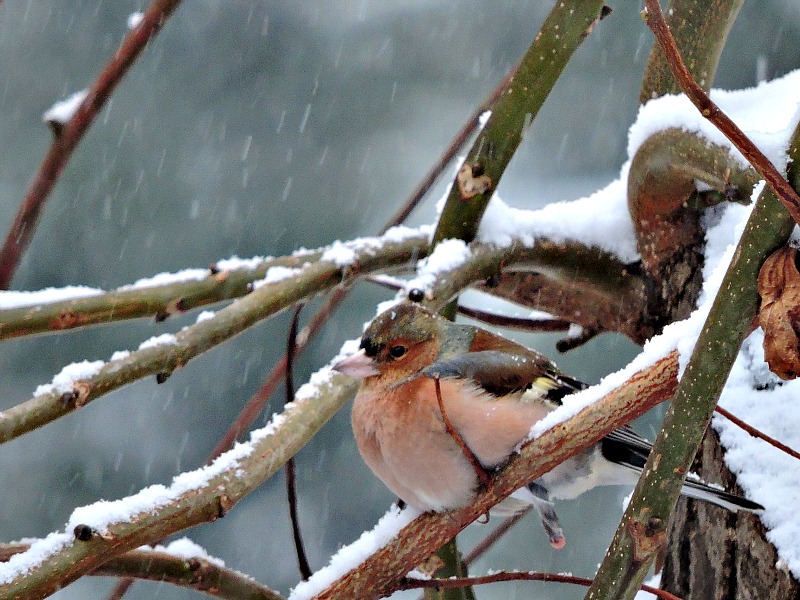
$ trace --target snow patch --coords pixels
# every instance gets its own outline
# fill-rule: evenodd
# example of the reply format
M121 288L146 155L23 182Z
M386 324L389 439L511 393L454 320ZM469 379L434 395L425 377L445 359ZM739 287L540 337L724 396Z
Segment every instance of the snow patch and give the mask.
M298 584L291 592L288 600L303 600L312 598L342 576L362 563L377 550L386 545L396 538L398 533L422 513L416 510L408 508L401 510L393 505L371 531L364 532L358 540L351 544L340 549L331 559L328 565L314 573L311 578Z
M84 89L71 95L69 98L55 103L42 115L43 122L63 125L69 122L85 99L88 94L88 90Z

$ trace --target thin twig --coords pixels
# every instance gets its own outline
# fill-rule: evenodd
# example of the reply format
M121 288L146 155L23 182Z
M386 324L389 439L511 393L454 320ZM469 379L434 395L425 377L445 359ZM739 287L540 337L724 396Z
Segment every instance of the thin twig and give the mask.
M463 438L450 421L444 408L440 385L440 379L437 375L433 377L438 405L447 433L451 436L461 449L464 455L472 466L479 481L484 488L488 487L491 480L490 476L480 463L475 455L466 443Z
M467 119L446 149L426 174L412 193L404 205L394 216L390 222L396 224L404 222L411 212L424 197L437 180L447 166L464 146L469 137L478 129L479 121L482 114L491 108L512 80L520 64L519 60L506 76L491 93L475 110Z
M658 0L645 0L646 11L644 15L645 21L658 41L675 78L683 91L704 117L717 127L745 157L782 202L796 223L800 223L800 197L788 182L769 160L728 116L713 102L699 84L694 80L684 62L682 56L665 20Z
M144 13L141 22L129 32L90 88L85 98L73 116L54 139L17 212L0 253L0 289L8 289L21 257L29 245L42 211L49 195L78 144L116 87L151 39L157 34L182 0L154 0Z
M511 581L536 581L566 583L589 587L593 583L591 579L562 574L529 572L510 572L500 571L486 576L440 579L426 579L402 578L397 590L406 590L423 588L434 589L447 589ZM655 595L664 600L681 600L680 598L666 591L643 584L640 589Z
M295 548L300 572L303 580L308 580L313 573L308 561L303 542L299 521L297 502L295 467L295 460L293 456L286 462L286 481L289 510ZM294 391L293 372L299 317L303 304L299 303L294 312L287 338L287 347L286 354L287 362L285 382L286 394L286 404L294 402Z
M458 312L463 315L483 322L492 325L525 331L538 332L555 332L568 331L572 324L570 321L557 318L533 318L519 317L494 313L471 307L459 305Z
M726 418L751 435L762 440L796 459L800 459L800 454L792 448L769 436L740 419L725 409L717 405L715 409L716 412Z
M539 318L519 317L495 313L459 304L457 310L459 314L491 325L531 332L555 332L568 331L573 322L553 317L549 318ZM387 288L396 290L403 289L405 283L400 279L382 274L377 274L367 278L368 281Z
M532 505L525 508L519 513L511 517L506 519L471 550L463 559L464 565L469 566L482 556L514 526L526 516L532 509L533 509Z

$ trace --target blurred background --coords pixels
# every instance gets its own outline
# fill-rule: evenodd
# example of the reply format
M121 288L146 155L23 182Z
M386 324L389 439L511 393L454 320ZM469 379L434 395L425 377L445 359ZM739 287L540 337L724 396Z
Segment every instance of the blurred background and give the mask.
M466 118L525 51L552 6L553 1L299 0L290 3L261 0L185 1L129 73L73 157L48 204L36 234L13 283L13 289L34 290L50 286L84 285L109 289L161 272L204 266L228 256L277 255L375 233L405 199ZM45 428L0 447L0 540L8 541L61 529L75 507L101 499L116 499L199 466L282 353L289 318L283 314L191 362L159 387L153 377L120 390ZM653 39L639 16L640 2L610 2L614 10L580 48L539 115L499 188L508 204L528 208L588 194L616 178L625 157L626 130L635 117L640 79ZM128 14L144 8L142 0L4 0L0 7L0 226L4 235L51 138L40 116L52 104L89 85L125 36ZM312 567L322 567L334 551L373 525L394 499L357 457L346 408L297 456L301 522ZM282 472L220 521L185 533L216 557L284 593L299 579L292 547ZM621 499L629 490L605 489L557 506L569 543L564 551L552 551L536 517L529 517L472 569L533 569L591 576L603 555L621 513ZM195 320L193 313L161 323L145 320L0 344L0 411L30 397L36 387L72 361L106 359L116 350L135 348L151 335L175 331ZM800 6L793 0L745 2L722 59L715 87L742 88L783 74L800 64ZM334 355L343 340L357 336L387 292L362 283L296 366L298 383ZM566 356L556 356L554 335L510 335L540 350L576 377L591 382L626 363L638 350L623 337L605 336ZM551 584L523 583L482 587L478 598L582 598L583 590ZM104 598L114 581L87 578L56 594L59 599ZM137 582L128 598L194 598L196 594L165 585ZM442 183L410 220L412 224L431 222ZM460 538L466 551L498 522L472 527ZM659 415L650 415L637 425L642 435L654 436ZM279 396L267 411L280 410Z

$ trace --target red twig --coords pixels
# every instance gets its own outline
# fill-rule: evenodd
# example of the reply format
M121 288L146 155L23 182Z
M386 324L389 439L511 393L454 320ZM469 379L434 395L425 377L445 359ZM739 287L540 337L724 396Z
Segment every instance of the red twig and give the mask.
M0 253L0 289L8 289L22 255L28 247L47 199L76 147L118 84L150 40L155 36L182 0L154 0L146 10L140 23L128 33L117 50L89 89L87 95L70 120L55 137L37 172L19 208Z
M743 421L725 409L717 405L715 411L732 422L739 427L751 435L762 440L778 449L795 458L800 460L800 453L789 447L777 440L767 435Z
M397 589L402 590L425 588L432 589L448 589L511 581L532 581L555 582L580 585L588 587L593 583L591 579L560 574L529 572L506 572L503 571L484 576L459 578L422 580L405 577L400 583ZM664 600L681 600L680 598L666 591L643 584L640 589L655 595Z
M475 455L466 443L460 434L454 427L448 417L444 408L440 385L440 380L438 376L434 376L434 383L438 405L447 433L451 436L461 449L464 455L472 466L478 479L483 487L488 487L490 480L489 475L480 463Z
M745 157L785 206L796 223L800 223L800 197L787 181L769 160L727 115L711 100L703 89L697 84L683 61L681 54L665 20L658 0L645 0L646 11L644 15L646 23L654 34L677 82L686 95L698 109L700 113L721 131Z
M516 329L524 331L547 332L556 332L567 331L571 326L571 322L562 319L554 318L534 318L518 317L494 313L462 305L458 305L458 312L463 315L483 322L492 325Z
M518 317L490 312L458 304L457 310L460 314L483 322L492 325L532 332L555 332L568 331L572 324L570 321L556 318L540 318ZM390 289L398 290L403 288L405 282L395 277L380 275L374 275L367 278L371 282Z
M308 561L303 542L299 521L297 506L295 467L294 456L286 462L286 475L287 495L294 542L300 572L303 580L308 580L313 573ZM287 362L285 382L286 394L286 403L294 402L294 391L293 372L299 317L303 304L297 306L293 315L287 340L286 358Z
M503 520L499 526L497 527L480 542L463 558L463 562L466 566L470 566L473 562L477 560L490 549L515 525L527 515L533 509L532 505L527 507L521 512L509 518Z

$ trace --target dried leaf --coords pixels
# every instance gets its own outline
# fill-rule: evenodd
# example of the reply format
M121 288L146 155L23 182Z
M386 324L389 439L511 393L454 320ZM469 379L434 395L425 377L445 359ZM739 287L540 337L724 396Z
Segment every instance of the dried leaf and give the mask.
M797 265L797 249L785 245L769 257L760 270L758 281L758 290L761 297L761 306L759 312L759 323L765 333L764 340L765 357L771 371L783 379L788 380L796 378L800 372L800 275Z

